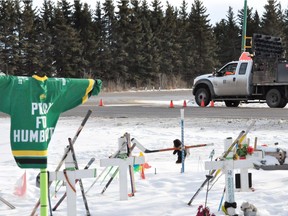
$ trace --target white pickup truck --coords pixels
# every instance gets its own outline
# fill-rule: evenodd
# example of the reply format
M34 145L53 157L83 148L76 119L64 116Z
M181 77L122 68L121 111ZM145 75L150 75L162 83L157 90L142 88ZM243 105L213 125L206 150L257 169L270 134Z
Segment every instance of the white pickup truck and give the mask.
M192 92L195 97L195 100L198 106L205 106L209 105L210 101L224 101L227 107L238 107L240 103L262 103L266 102L269 107L274 108L283 108L287 105L288 99L288 63L285 59L281 59L278 54L281 54L283 50L280 51L274 50L268 46L267 50L259 49L260 45L258 45L258 51L254 54L259 54L259 57L255 60L253 56L247 52L243 52L239 60L240 61L233 61L228 63L215 73L198 76L194 80ZM259 44L264 37L272 37L263 35L258 36L259 39L258 44ZM275 55L269 56L269 51L271 51L279 57L274 59ZM257 34L255 37L257 40ZM278 40L278 38L273 40Z

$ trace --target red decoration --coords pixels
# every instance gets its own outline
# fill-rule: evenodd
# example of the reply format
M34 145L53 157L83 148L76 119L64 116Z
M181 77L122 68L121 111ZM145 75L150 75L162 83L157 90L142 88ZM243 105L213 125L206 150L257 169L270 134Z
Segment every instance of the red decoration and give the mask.
M252 153L253 155L254 149L254 148L250 146L248 146L247 151L247 153L251 155Z
M204 209L203 205L201 205L198 207L198 211L196 216L215 216L215 214L214 213L210 214L210 211L208 207L205 207Z

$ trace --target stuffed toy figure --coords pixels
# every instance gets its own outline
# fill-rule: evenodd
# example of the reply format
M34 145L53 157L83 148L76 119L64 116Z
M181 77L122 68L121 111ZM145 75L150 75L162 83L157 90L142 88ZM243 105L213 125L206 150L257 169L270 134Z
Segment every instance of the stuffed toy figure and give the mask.
M178 149L173 151L174 156L177 152L177 154L178 157L176 163L182 163L182 151L181 149L182 143L179 139L175 139L173 142L174 146L174 148L178 148ZM186 149L184 151L184 160L187 154Z
M256 216L257 214L257 209L254 205L249 203L250 202L243 202L240 208L242 208L240 209L244 212L244 216Z

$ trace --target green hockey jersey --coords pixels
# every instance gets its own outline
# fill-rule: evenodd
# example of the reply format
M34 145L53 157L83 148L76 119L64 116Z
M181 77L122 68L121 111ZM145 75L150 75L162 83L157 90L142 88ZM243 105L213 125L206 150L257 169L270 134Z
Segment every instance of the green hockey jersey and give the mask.
M10 115L11 117L11 123L10 140L12 153L19 168L47 168L47 149L60 114L81 104L86 102L89 96L96 95L100 92L102 84L101 80L85 79L55 78L40 77L36 75L32 77L10 76L0 76L0 111Z

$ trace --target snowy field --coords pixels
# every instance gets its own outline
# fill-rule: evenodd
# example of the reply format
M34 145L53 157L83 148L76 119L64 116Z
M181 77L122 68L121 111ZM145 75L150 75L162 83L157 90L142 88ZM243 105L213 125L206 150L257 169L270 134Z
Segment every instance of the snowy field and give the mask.
M190 154L185 163L185 172L181 173L181 164L175 164L177 157L171 151L149 154L145 154L146 162L152 167L145 170L146 179L141 179L140 173L135 172L136 193L134 197L129 197L127 201L119 201L119 182L118 175L103 195L100 193L113 172L105 178L100 178L87 195L88 203L91 215L110 216L169 216L196 215L198 206L205 205L206 187L200 193L194 201L191 206L186 205L193 195L203 182L208 171L204 169L205 161L209 161L209 155L214 148L215 152L214 159L222 154L224 140L228 137L236 138L240 132L248 127L252 119L220 119L186 118L184 124L185 144L190 145L208 143L214 143L214 146L190 149ZM91 168L96 168L99 175L104 168L100 165L100 159L106 159L118 149L118 138L127 132L131 137L136 139L149 150L173 147L173 139L181 139L180 115L179 111L179 118L163 119L154 119L102 118L90 117L75 144L76 155L80 168L83 168L92 157L96 159ZM9 141L10 118L0 118L0 135L1 139L0 148L0 181L1 185L0 196L12 203L17 208L12 210L0 201L0 215L29 216L40 194L35 184L39 170L27 169L27 193L23 196L18 196L14 194L16 183L26 171L18 168L12 156ZM240 205L245 201L252 203L258 208L258 216L288 216L288 171L267 171L251 169L252 177L252 187L256 190L252 192L235 192L235 197L238 207L236 211L241 215ZM265 144L272 147L278 142L278 147L286 149L288 139L287 130L288 122L284 120L278 120L256 119L256 123L248 135L252 145L256 136L258 145ZM68 137L73 138L82 121L82 117L62 118L59 121L49 147L48 170L54 171L64 151L64 147L68 144ZM218 215L225 215L218 209L225 183L225 179L223 174L209 192L207 203L211 213ZM85 215L85 209L79 187L77 184L77 215ZM67 215L67 205L65 200L53 215ZM51 198L52 207L66 190L63 186L58 193ZM94 179L82 179L85 189L89 188ZM138 156L141 150L134 148L133 155ZM52 184L50 194L54 193L56 184ZM193 109L192 106L185 109Z

